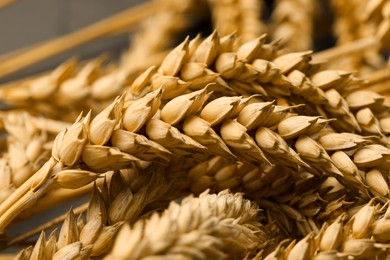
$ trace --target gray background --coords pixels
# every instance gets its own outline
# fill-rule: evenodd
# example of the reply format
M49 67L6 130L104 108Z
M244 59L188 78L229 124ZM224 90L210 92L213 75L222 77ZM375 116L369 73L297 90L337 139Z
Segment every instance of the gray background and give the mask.
M145 2L145 0L17 0L16 2L0 10L0 56L6 53L66 34L88 25L94 22L124 10L141 2ZM70 56L75 55L82 58L92 57L106 50L117 52L126 48L128 44L128 35L123 35L112 38L98 41L76 49L45 62L36 65L29 69L8 78L12 79L51 68Z

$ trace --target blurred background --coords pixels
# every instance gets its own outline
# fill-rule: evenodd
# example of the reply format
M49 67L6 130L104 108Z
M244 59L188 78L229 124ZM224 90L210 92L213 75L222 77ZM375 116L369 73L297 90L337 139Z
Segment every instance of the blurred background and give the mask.
M101 0L15 0L4 8L0 8L0 57L7 53L69 33L124 10L145 1L146 0L117 0L113 1ZM128 46L128 34L118 36L93 42L78 48L73 49L67 53L57 56L9 77L6 79L12 79L27 75L52 68L68 57L73 55L82 58L95 57L102 52L109 50L115 52L122 50Z

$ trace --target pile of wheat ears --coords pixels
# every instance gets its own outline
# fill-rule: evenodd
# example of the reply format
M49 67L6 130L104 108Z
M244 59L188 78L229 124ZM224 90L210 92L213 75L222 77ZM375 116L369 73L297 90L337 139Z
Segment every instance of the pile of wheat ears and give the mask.
M251 0L153 0L146 9L154 13L137 20L137 26L131 34L131 45L118 61L103 55L85 62L71 58L51 71L3 84L0 89L0 100L9 107L1 112L0 213L0 259L299 259L390 259L390 71L385 58L390 48L390 2L385 0L279 0L273 1ZM83 197L90 200L39 226L30 225L28 231L18 232L18 222L29 222L30 217L44 215L53 208ZM22 69L10 66L21 52L0 60L0 68L7 68L7 73ZM212 32L182 37L199 29L200 23ZM70 43L57 42L62 49Z

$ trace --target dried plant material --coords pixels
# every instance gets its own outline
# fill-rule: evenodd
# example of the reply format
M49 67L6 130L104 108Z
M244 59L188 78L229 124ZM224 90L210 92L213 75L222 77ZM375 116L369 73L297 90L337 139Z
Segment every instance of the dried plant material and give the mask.
M150 161L154 160L163 164L167 164L170 160L172 153L165 148L161 145L145 137L145 136L134 133L120 129L114 131L111 137L111 141L112 145L119 148L123 152L133 155L142 160Z
M201 110L202 107L209 97L211 93L207 93L206 88L201 90L177 97L168 102L161 110L161 119L167 123L171 125L175 125L185 117L196 113ZM180 110L176 109L180 106Z
M81 170L80 169L77 169L73 170L65 170L55 173L52 177L52 178L56 184L63 188L71 189L75 189L80 188L96 180L99 176L99 175L93 172Z
M268 127L272 127L279 123L284 119L291 115L290 110L295 107L289 107L279 106L275 105L273 110L264 124L264 126Z
M279 135L285 139L291 139L301 135L308 134L312 134L310 130L310 128L314 128L315 125L320 118L319 117L299 116L291 116L281 121L278 125L278 131Z
M130 206L133 199L133 193L129 187L127 187L117 194L111 203L108 212L109 219L113 222L117 222L124 219L126 212Z
M352 189L356 190L364 196L369 198L367 186L364 181L361 173L353 162L352 160L345 152L341 151L338 151L333 154L332 154L331 158L333 161L335 165L343 174L344 175L342 179L343 183L343 184Z
M278 158L280 163L293 166L300 165L307 167L309 167L300 157L286 142L283 138L273 131L267 128L261 127L257 129L255 137L257 143L261 149L270 154Z
M234 32L233 33L220 37L219 54L221 54L227 52L233 52L236 46L237 42L238 35Z
M367 172L365 177L367 185L370 187L370 190L375 196L386 197L390 194L389 186L388 186L387 182L380 171L376 169L374 169L368 172Z
M292 89L292 93L293 93L300 96L306 100L313 103L318 104L323 104L327 102L327 99L323 90L314 86L310 79L302 72L298 70L294 70L288 74L287 77L291 85Z
M214 26L222 36L231 34L232 33L237 33L241 36L239 40L243 42L254 39L266 31L266 27L261 19L261 15L263 10L263 4L257 1L240 1L242 0L234 1L217 1L213 0L208 2L210 6L213 23Z
M96 116L91 122L89 128L89 141L93 144L99 145L103 145L109 140L116 125L118 124L121 117L121 113L123 106L123 96L118 98L109 106Z
M383 242L388 242L389 229L389 225L390 223L388 219L380 219L375 223L374 228L372 231L374 237L376 241Z
M184 63L186 58L187 58L187 53L189 46L189 40L188 36L185 40L168 54L163 61L159 69L159 73L163 75L170 76L175 76L180 70Z
M322 136L318 139L319 143L323 146L325 150L330 151L349 150L354 149L358 147L367 142L367 139L359 135L354 134L350 133L331 133Z
M101 213L93 216L86 224L81 231L79 237L80 241L84 246L91 245L95 242L99 235L103 227L103 222Z
M375 241L370 239L353 239L346 241L343 245L343 252L351 256L361 258L365 258L378 254L380 249L375 245Z
M280 71L283 74L287 74L295 69L297 69L304 64L310 61L311 57L312 51L306 51L302 52L294 52L282 55L278 57L272 61Z
M99 73L100 66L103 61L103 57L98 57L98 58L89 62L85 65L83 67L77 75L73 78L68 79L60 85L58 90L61 95L67 99L73 100L80 100L87 97L89 93L88 87L99 77L100 71Z
M51 259L54 255L56 251L56 230L54 230L49 236L49 237L46 242L45 249L45 254L46 258Z
M354 116L350 110L350 108L347 102L336 89L329 89L324 92L325 98L326 96L327 101L325 105L326 111L332 114L332 116L339 117L344 117L344 121L345 121L356 129L356 130L361 131L357 122L357 121Z
M176 155L181 156L187 156L191 158L203 157L207 155L201 153L206 152L206 147L205 147L186 135L181 133L178 129L160 120L156 119L151 119L148 123L146 127L146 132L149 138L154 141L158 143L166 148L171 152ZM195 154L194 151L199 151Z
M121 152L118 148L104 146L94 145L86 145L83 150L81 156L83 161L87 166L95 171L99 172L103 172L108 170L125 168L123 167L127 166L131 166L132 162L139 161L139 159L129 154Z
M387 134L390 133L390 118L388 117L380 119L379 120L379 124L380 128L383 132Z
M112 238L116 236L116 235L123 223L122 222L118 222L111 226L103 227L103 228L100 234L93 245L92 249L91 250L91 256L100 256L109 252L114 242Z
M374 167L386 161L390 156L390 150L382 145L373 144L371 145L367 145L360 148L354 153L353 158L353 162L359 167Z
M217 195L209 195L205 193L198 198L189 197L182 201L181 205L172 202L162 216L154 214L147 220L138 222L131 228L126 224L119 233L112 250L106 258L124 259L128 258L139 259L145 257L159 256L172 257L176 256L199 257L207 257L220 260L228 255L243 256L244 252L253 248L261 248L267 239L266 230L260 225L253 226L253 220L256 209L247 200L243 200L242 195L238 194L233 195L226 192L222 192ZM230 233L235 229L239 229L239 233ZM187 246L189 240L192 246ZM204 218L210 221L204 222ZM176 224L172 224L173 219Z
M256 163L263 162L271 164L268 159L265 155L263 151L259 148L251 136L247 133L247 129L244 126L233 120L226 120L221 127L220 131L222 138L225 142L232 150L238 154L245 160Z
M311 233L308 235L303 239L294 245L294 246L289 253L287 260L288 259L305 259L309 257L313 254L312 251L313 251L312 238L314 236L313 233Z
M66 218L62 226L59 234L58 237L57 245L56 245L59 250L77 241L78 241L79 236L79 232L77 226L76 220L74 214L72 210L71 209L68 213Z
M335 17L333 28L334 34L337 35L337 45L345 46L352 41L364 38L372 38L369 36L374 36L377 29L378 25L367 20L369 12L371 14L372 6L376 6L375 1L362 2L360 1L331 1L331 6L334 11ZM375 45L363 49L363 51L358 51L353 55L345 57L337 62L333 62L331 65L333 67L354 70L358 69L364 72L371 70L383 62L382 57L380 57L378 50L379 46ZM362 26L355 26L358 22Z
M239 59L236 53L231 52L227 52L220 55L219 55L215 63L216 70L223 78L228 79L232 79L239 75L244 69L245 64L243 60Z
M195 62L203 63L209 66L213 63L218 53L219 41L219 36L216 30L211 35L206 38L197 48L194 53L191 60Z
M383 104L384 100L383 96L374 92L365 90L360 90L350 93L346 98L346 100L348 104L351 109L359 109L367 107L374 108L379 106Z
M248 131L254 130L268 121L269 117L273 111L274 109L273 102L263 102L261 103L253 103L246 106L242 109L237 118L237 121L241 124L246 127Z
M161 99L170 99L182 94L189 88L191 84L190 82L186 82L177 77L167 76L157 76L157 77L153 79L151 85L153 90L155 90L161 88L163 91Z
M82 243L80 242L77 242L70 244L62 248L55 253L53 257L53 260L68 259L75 259L80 256L82 248Z
M234 159L236 158L229 149L225 143L212 128L210 123L197 116L190 116L183 122L183 129L184 133L192 138L196 141L208 148L210 152L214 153L230 159Z
M326 70L317 73L311 77L311 79L314 85L319 88L324 89L335 88L335 86L345 85L351 81L352 74L351 72L341 71L330 70Z
M295 144L296 150L300 156L302 158L306 161L313 163L313 167L321 171L328 172L332 174L343 175L340 171L336 166L328 154L322 146L317 142L311 138L307 136L302 136L298 138Z
M102 76L92 83L90 90L90 94L93 99L100 101L110 100L123 93L123 86L126 85L129 77L129 74L125 71L118 69L118 71L113 71L106 75Z
M342 241L343 236L343 232L344 220L347 217L344 215L340 215L333 223L328 226L322 235L319 247L321 251L326 251L337 250L339 247Z
M254 61L254 59L258 57L262 49L261 48L264 43L265 39L265 35L263 35L255 39L247 42L243 44L238 48L237 53L237 57L240 59L245 60L250 63Z
M127 130L131 132L136 132L142 128L145 123L156 113L161 103L162 92L161 88L148 94L144 97L137 100L131 103L125 110L123 114L122 121L123 127Z
M120 63L113 62L103 63L103 57L85 62L65 64L41 76L10 83L0 91L0 98L15 106L0 114L0 125L6 132L1 138L0 179L0 244L5 247L25 239L12 238L14 223L75 197L92 193L85 219L83 213L76 217L69 211L58 235L54 231L46 241L44 234L16 256L20 259L157 258L242 259L370 259L383 258L388 250L389 222L388 201L389 141L387 71L373 35L378 24L381 37L387 35L390 5L384 1L351 2L351 17L348 21L346 1L330 1L329 16L335 15L335 23L340 23L341 14L349 38L365 38L355 42L339 38L345 45L313 55L311 51L291 52L280 47L284 40L267 43L262 31L261 11L270 1L261 4L256 0L214 1L186 1L176 4L168 1L137 34L133 47ZM303 0L280 0L269 10L272 17L287 17L279 23L290 26L306 18L305 30L312 25L315 3L307 3L305 11L295 12ZM168 52L165 48L173 41L173 35L206 19L210 13L215 31L204 39L199 33L192 41L188 38ZM297 33L293 44L300 45L308 40L322 43L322 26L314 35ZM354 68L354 72L338 70L335 65L315 60L319 57L338 58L337 62ZM286 32L283 38L288 40L289 34L297 28L270 28L271 37L278 30ZM212 193L227 189L241 193L202 194L208 188ZM378 73L367 74L370 83L355 77L379 69ZM125 224L118 239L114 237L125 220ZM352 32L349 22L355 20L356 33ZM45 228L59 221L55 219L39 228ZM257 208L243 196L260 205L263 210ZM80 111L91 112L75 119ZM39 232L33 227L26 235ZM187 15L195 17L197 21L187 20ZM154 0L153 5L162 4L161 0ZM183 196L203 194L198 198Z
M380 129L380 125L378 120L375 116L373 112L368 108L365 108L358 111L357 110L356 117L357 121L363 130L371 134L375 134L382 135L382 130Z
M390 239L388 239L389 227L389 210L388 206L385 213L382 217L375 221L374 225L372 232L372 234L376 241L382 242L386 242Z
M55 139L52 151L52 156L58 161L60 161L66 165L72 165L76 163L82 153L83 147L88 137L87 134L87 129L86 125L89 124L90 118L89 113L86 118L82 119L81 116L70 128L59 133Z
M158 56L160 52L165 51L178 41L176 37L195 23L199 22L198 19L202 20L202 13L199 13L199 6L191 1L183 1L179 6L171 2L157 0L152 3L158 11L154 13L141 21L136 32L132 34L131 42L132 42L128 51L124 56L121 66L128 70L134 70L141 61L150 57ZM186 15L195 14L198 18L190 21ZM164 57L158 60L160 62ZM144 41L147 37L148 41Z
M352 234L353 238L359 239L364 238L369 238L370 236L371 228L375 220L376 216L378 213L378 207L373 204L373 200L371 200L371 201L361 208L354 216L354 218L352 226Z
M74 72L77 60L73 59L70 59L59 66L47 75L42 76L35 79L25 85L22 84L16 87L8 88L2 88L0 94L5 101L10 104L22 102L26 99L30 99L43 100L53 95L59 86L66 80L72 77Z
M33 260L45 259L46 256L45 255L46 247L45 249L46 240L44 231L43 233L42 231L38 239L38 240L33 249L30 256L30 259Z
M153 65L147 69L140 75L134 80L130 88L131 93L138 96L142 93L147 86L152 77L156 71L156 66Z
M33 247L31 246L28 247L20 251L14 258L15 259L29 259L32 252Z
M180 75L183 80L187 82L191 82L190 88L193 89L201 89L205 87L207 85L211 83L216 82L219 76L219 74L209 69L206 64L202 63L191 62L184 64L180 72L181 73Z
M203 108L200 114L200 117L210 123L211 127L217 125L230 118L234 113L241 100L241 97L221 97L210 102Z
M96 186L94 186L93 189L91 197L88 205L86 217L86 221L89 222L98 215L100 215L103 223L107 223L107 212L105 203L105 199L102 194ZM83 218L79 218L77 224L80 231L81 232L85 226L85 224ZM83 221L80 224L79 221Z
M245 65L241 73L235 77L235 79L244 83L250 83L254 81L258 78L260 74L255 67L249 64L245 64Z

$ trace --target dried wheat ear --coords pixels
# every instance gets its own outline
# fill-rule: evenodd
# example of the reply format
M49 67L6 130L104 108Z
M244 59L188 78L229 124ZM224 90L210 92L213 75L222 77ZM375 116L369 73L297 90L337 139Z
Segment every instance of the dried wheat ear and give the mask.
M267 6L253 1L209 1L185 1L181 6L162 11L145 23L136 35L134 44L119 65L106 65L104 56L82 63L71 59L45 75L0 89L0 99L13 106L16 110L0 114L1 126L7 134L3 139L3 155L0 159L0 242L4 248L23 242L35 234L41 233L38 239L15 255L15 259L333 259L385 259L389 252L387 224L388 214L390 155L389 141L390 119L388 98L385 87L366 82L365 77L383 84L387 77L370 72L384 65L378 49L361 50L377 41L369 40L341 58L345 68L357 69L358 73L337 69L338 64L317 59L327 55L308 51L313 41L314 16L319 7L319 1L280 0L273 10L269 32L274 41L269 42L263 33L268 27L258 14ZM328 1L335 13L335 31L340 35L339 44L377 34L385 47L388 28L387 4L383 1L353 2L353 11L349 17L344 1ZM9 237L9 232L18 220L38 214L55 205L86 194L90 195L90 201L45 224L17 237ZM165 54L166 47L179 31L189 27L186 14L200 14L206 4L216 31L205 37L188 38ZM353 19L371 21L354 32L349 26ZM167 41L143 41L151 35L161 35ZM58 224L59 228L49 234L46 230ZM357 11L367 7L366 14ZM26 108L32 101L34 108ZM378 31L372 30L379 23Z

